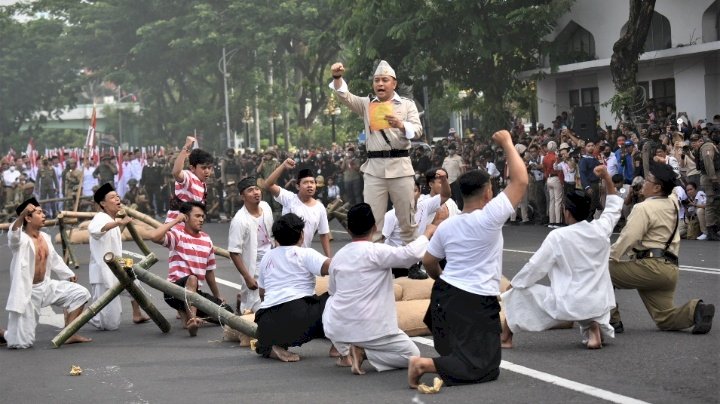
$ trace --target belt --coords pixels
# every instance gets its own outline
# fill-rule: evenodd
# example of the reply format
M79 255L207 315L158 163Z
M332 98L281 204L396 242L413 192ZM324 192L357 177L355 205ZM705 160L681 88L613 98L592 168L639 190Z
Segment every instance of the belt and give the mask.
M673 264L677 266L678 264L678 257L668 251L658 248L654 248L646 250L634 250L636 259L643 259L654 258L656 259L661 258L665 259Z
M405 157L409 157L409 150L390 149L392 150L374 151L367 151L367 158L390 158Z
M558 176L555 174L551 174L548 176L549 178L556 177Z

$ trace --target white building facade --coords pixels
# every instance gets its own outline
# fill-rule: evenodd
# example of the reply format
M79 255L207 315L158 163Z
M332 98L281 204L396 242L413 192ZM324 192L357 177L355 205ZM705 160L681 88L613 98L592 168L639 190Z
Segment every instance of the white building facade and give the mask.
M685 112L692 123L720 113L720 0L657 0L652 22L644 50L640 57L637 81L646 99L654 98L656 105L672 105L677 113ZM548 124L563 111L571 112L575 107L594 106L600 126L611 125L615 127L617 123L609 107L602 107L615 93L609 66L614 44L620 36L629 17L629 0L576 0L569 12L559 18L555 30L546 39L553 42L554 53L546 60L543 78L537 82L538 110L539 122ZM550 71L550 57L557 67L555 72Z

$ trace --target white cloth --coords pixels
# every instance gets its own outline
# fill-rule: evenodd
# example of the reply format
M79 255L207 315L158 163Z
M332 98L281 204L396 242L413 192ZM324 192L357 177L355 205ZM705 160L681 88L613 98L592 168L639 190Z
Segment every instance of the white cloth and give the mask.
M488 161L486 164L485 168L491 178L496 178L500 176L501 174L494 163Z
M274 199L283 206L282 214L293 213L302 218L305 222L304 233L304 238L303 247L311 248L313 237L316 231L321 235L329 233L329 227L327 217L327 212L324 205L318 200L314 200L314 205L310 206L303 203L296 194L280 187L280 193Z
M89 321L89 323L100 330L106 330L108 331L117 330L120 326L122 314L122 305L120 297L117 297L112 300L98 313ZM91 304L106 292L109 288L102 284L90 284L91 294Z
M591 222L583 221L570 226L553 230L530 260L511 281L513 287L502 295L507 323L511 331L540 331L548 329L564 321L585 321L583 331L585 338L590 321L598 322L602 333L613 338L615 333L609 323L609 311L616 306L615 297L608 267L610 252L610 236L621 214L623 199L615 195L607 195L606 206L599 218ZM536 283L547 275L550 281L550 287Z
M328 258L313 249L295 246L281 246L272 250L263 258L258 267L259 276L257 285L265 290L264 299L260 306L260 309L272 307L290 301L304 297L314 295L316 283L315 278L321 275L321 269L323 264Z
M684 220L686 213L685 205L681 202L688 200L688 197L683 187L681 186L676 186L672 191L676 196L679 203L678 216L680 220Z
M391 246L400 246L405 245L400 235L401 230L399 224L398 220L395 214L395 210L394 208L389 211L385 213L385 217L383 223L382 235L385 237L384 244Z
M19 178L21 174L21 172L17 170L16 170L13 165L12 169L9 168L4 171L3 171L2 175L3 181L3 185L7 187L15 185Z
M610 154L606 161L605 162L607 169L608 173L611 177L616 174L618 174L619 167L618 166L618 162L616 157L614 153L610 153Z
M14 231L10 228L8 232L9 246L13 256L9 269L11 281L6 310L22 314L27 310L28 305L31 300L33 291L33 280L35 264L35 245L30 236L23 232L22 227ZM48 253L46 261L45 281L49 280L52 272L61 280L65 280L75 276L74 272L68 267L52 245L49 234L43 232L39 233L45 242Z
M505 194L503 191L482 208L469 213L465 213L449 218L440 224L428 246L427 252L438 259L447 258L447 263L440 277L448 283L467 292L482 296L496 296L500 294L500 280L502 273L502 254L503 244L502 227L514 211L512 204Z
M81 307L88 301L90 294L86 288L73 282L55 280L47 277L41 282L31 286L31 296L21 311L8 311L8 326L5 336L8 348L21 349L29 348L34 344L36 327L40 309L52 305L62 307L69 312L76 310Z
M106 225L115 221L106 212L99 211L90 222L88 226L90 254L89 269L89 280L90 284L101 284L107 289L119 282L106 263L103 258L106 253L112 252L116 258L122 257L122 238L119 225L103 233L102 228Z
M447 172L448 178L448 183L454 183L462 173L464 163L462 157L456 154L445 157L443 161L442 168Z
M142 175L143 165L140 159L136 158L130 161L131 173L131 178L138 180L139 183L141 181Z
M326 336L333 341L342 341L346 343L369 341L388 336L397 334L399 329L395 304L392 268L406 268L422 259L429 240L424 236L420 236L405 247L392 247L382 244L365 241L352 242L340 249L331 261L329 272L330 276L328 290L330 294L323 315L323 325Z
M268 203L261 201L259 207L262 213L262 229L258 226L258 222L247 210L246 206L243 206L235 215L231 221L228 236L228 252L240 254L244 265L251 277L258 278L257 265L262 257L258 256L259 237L268 238L268 242L272 245L272 235L273 217L271 208ZM259 309L261 301L260 302L259 290L249 290L244 279L241 279L242 287L240 294L241 302L240 307L241 311L250 310L254 312ZM260 235L260 230L266 231L265 235ZM267 244L267 242L260 240L261 244Z
M441 208L441 195L438 194L431 197L422 199L418 201L415 214L415 221L417 224L417 230L418 234L424 234L427 226L430 223L434 220L437 210ZM448 209L449 217L455 216L461 213L454 200L449 197L444 203Z
M420 351L413 341L403 332L399 330L395 333L371 341L353 342L352 344L364 349L368 362L379 372L396 369L407 368L410 356L420 356ZM349 342L333 342L340 354L344 356L349 355Z
M95 171L96 167L92 166L88 167L84 167L83 170L82 196L93 196L94 193L93 188L94 186L98 185L98 179L93 176L93 174Z

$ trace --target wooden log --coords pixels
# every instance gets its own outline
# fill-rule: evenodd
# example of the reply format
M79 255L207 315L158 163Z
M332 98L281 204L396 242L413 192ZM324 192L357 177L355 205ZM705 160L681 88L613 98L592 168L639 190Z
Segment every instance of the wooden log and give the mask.
M97 213L98 212L87 212L65 211L61 211L57 216L58 219L76 218L83 219L93 219Z
M53 348L58 348L62 345L84 325L96 315L125 289L125 287L122 283L118 283L109 289L94 302L90 305L77 317L60 332L57 336L52 339Z
M139 305L159 327L163 333L169 333L171 326L168 321L159 311L138 286L133 283L134 277L131 272L129 274L121 268L113 253L109 252L104 255L103 259L121 283ZM158 262L156 257L153 253L149 253L143 261L137 264L146 269Z
M41 205L47 203L56 202L73 201L75 197L58 197L56 198L51 198L37 201L41 204ZM79 199L83 200L92 198L92 196L83 196Z
M248 321L222 308L211 301L203 297L198 294L187 290L156 275L144 269L140 265L134 264L133 270L137 278L151 287L178 299L185 300L191 305L206 313L219 317L222 323L255 339L257 327L256 324Z
M151 251L145 242L139 234L132 222L126 225L126 227L131 236L140 249L144 255L150 255Z
M45 221L44 226L45 227L51 227L57 225L58 221L57 219L49 219ZM5 231L9 230L12 226L12 223L0 223L0 231Z
M79 264L76 261L69 242L67 234L65 232L63 220L61 219L59 222L59 233L61 237L61 242L63 251L63 255L68 266L72 266L76 269L79 268Z

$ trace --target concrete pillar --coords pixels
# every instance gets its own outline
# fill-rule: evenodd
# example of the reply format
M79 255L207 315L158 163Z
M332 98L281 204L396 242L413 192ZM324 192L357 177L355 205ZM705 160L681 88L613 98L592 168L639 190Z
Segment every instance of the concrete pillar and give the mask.
M537 86L538 108L538 123L543 123L546 128L552 126L551 122L554 120L558 113L557 104L557 87L556 78L552 77L550 77L538 81Z
M612 80L612 76L609 70L602 70L597 73L597 84L599 91L599 121L600 127L604 129L606 125L612 125L615 129L617 126L617 120L613 114L609 105L603 108L602 104L608 101L615 93L614 84Z

